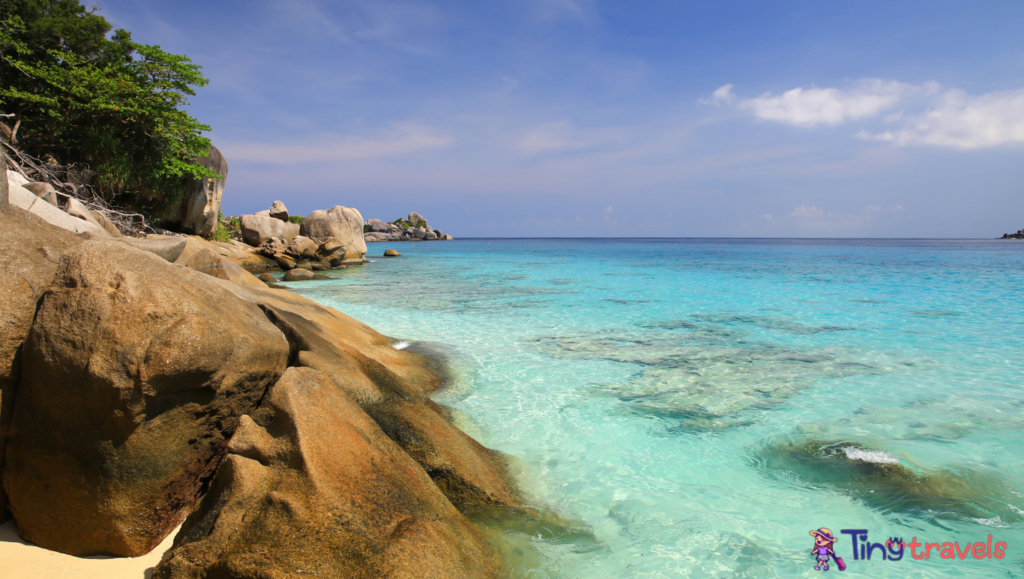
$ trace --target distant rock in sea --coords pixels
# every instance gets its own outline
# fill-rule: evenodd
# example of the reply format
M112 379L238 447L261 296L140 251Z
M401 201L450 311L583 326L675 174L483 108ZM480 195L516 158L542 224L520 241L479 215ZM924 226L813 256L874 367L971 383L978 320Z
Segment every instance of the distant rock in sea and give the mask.
M406 218L401 218L389 223L376 219L367 220L364 229L364 241L418 241L453 240L454 238L438 230L432 228L421 214L412 211Z
M1015 233L1004 233L999 239L1024 239L1024 229L1020 229Z

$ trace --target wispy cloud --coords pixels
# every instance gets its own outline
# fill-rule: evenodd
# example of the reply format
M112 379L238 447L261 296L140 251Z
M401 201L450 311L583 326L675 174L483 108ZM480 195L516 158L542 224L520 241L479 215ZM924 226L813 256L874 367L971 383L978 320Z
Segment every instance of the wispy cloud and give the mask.
M392 157L447 147L453 142L452 138L428 127L412 124L398 124L374 136L334 134L325 134L298 142L265 143L261 142L229 142L219 145L231 159L274 164L290 164Z
M938 83L932 82L916 85L881 79L863 79L843 88L798 87L777 95L766 93L754 98L740 98L734 93L732 84L723 85L700 103L735 107L752 113L758 120L778 122L800 127L835 126L853 121L874 119L887 111L893 111L884 118L884 122L901 124L900 128L874 131L862 130L855 135L861 138L889 142L900 146L915 145L928 145L967 149L975 149L1024 144L1024 89L989 93L973 96L960 89L943 90Z
M732 85L726 85L713 92L712 99L717 104L730 104L734 102L741 109L750 111L760 120L775 121L797 126L810 127L821 125L834 126L853 120L875 117L882 111L892 108L909 94L917 91L918 87L900 82L866 78L845 89L812 87L806 88L800 87L789 90L780 95L765 93L755 98L739 99L732 93Z
M542 125L534 128L528 132L515 143L514 148L529 155L534 155L547 152L585 149L591 147L592 143L586 139L566 121Z
M801 206L795 208L790 215L791 217L806 218L818 218L824 216L824 209L814 206L801 205Z
M976 149L1018 144L1024 144L1024 90L996 92L973 97L961 90L954 89L944 92L934 106L923 113L909 117L903 128L875 134L863 132L858 136L894 143L898 145L933 145L967 149Z

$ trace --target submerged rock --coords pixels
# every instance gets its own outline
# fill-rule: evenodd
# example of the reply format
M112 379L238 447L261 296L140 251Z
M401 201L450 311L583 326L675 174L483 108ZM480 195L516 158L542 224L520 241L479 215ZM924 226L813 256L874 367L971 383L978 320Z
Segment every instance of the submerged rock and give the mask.
M383 255L385 257L397 257L401 256L401 254L395 250L393 249L386 249Z
M149 551L185 518L217 467L241 415L253 412L269 386L282 375L288 360L288 342L255 305L237 299L214 278L169 264L153 255L113 242L88 242L62 256L54 284L41 302L25 346L3 481L20 532L25 539L45 548L79 556L98 555L138 556Z
M1018 524L1024 521L1024 502L1021 495L993 474L969 468L927 470L916 466L905 458L883 448L854 441L794 437L768 443L756 450L753 459L755 465L768 475L782 477L791 483L795 478L802 484L828 492L842 492L884 513L900 513L928 519L935 518L971 520L997 518L1004 524Z

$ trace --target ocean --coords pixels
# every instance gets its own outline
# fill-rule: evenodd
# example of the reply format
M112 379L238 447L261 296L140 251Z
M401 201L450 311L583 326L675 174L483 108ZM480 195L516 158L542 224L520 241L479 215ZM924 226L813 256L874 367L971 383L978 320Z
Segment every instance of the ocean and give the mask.
M817 577L811 531L827 527L839 540L832 546L852 577L1021 577L1024 569L1024 242L967 240L565 239L472 239L452 242L369 244L372 264L329 273L337 279L290 284L296 291L357 318L413 349L448 359L452 382L433 398L454 410L458 426L486 446L510 455L517 483L533 506L559 514L563 522L505 529L510 541L533 549L518 562L526 576L577 578ZM398 258L379 257L388 246L404 254Z

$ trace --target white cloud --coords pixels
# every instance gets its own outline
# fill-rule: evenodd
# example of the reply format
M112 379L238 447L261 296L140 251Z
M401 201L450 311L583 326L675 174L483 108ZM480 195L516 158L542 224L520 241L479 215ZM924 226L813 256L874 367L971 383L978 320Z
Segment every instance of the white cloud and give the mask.
M958 89L951 89L942 94L931 108L920 114L909 117L903 128L878 134L860 133L861 137L891 142L900 145L930 145L945 146L963 149L975 149L1017 144L1024 144L1024 90L996 92L973 97Z
M721 106L731 104L736 100L736 95L732 92L733 84L726 84L712 92L711 99L701 99L698 101L702 104L712 104L717 106Z
M738 107L752 112L760 119L807 127L822 125L834 126L848 121L873 117L897 104L908 94L914 91L916 87L902 83L877 79L869 79L860 81L847 89L813 87L807 88L798 87L777 96L767 92L756 98L738 100ZM725 85L713 93L712 99L719 103L735 97L731 93L731 85Z
M823 209L813 206L809 207L805 205L802 205L794 209L790 216L792 217L809 218L821 218L824 214Z
M760 120L773 121L801 127L834 126L851 121L872 119L891 109L902 107L887 114L882 121L891 124L899 124L899 128L881 131L862 130L856 134L861 138L889 142L899 146L926 145L972 149L1024 144L1024 89L996 92L973 96L960 89L943 90L937 82L929 82L917 85L882 79L863 79L846 88L798 87L778 95L767 93L755 98L739 98L732 91L733 85L727 84L714 91L709 99L701 99L701 104L732 105L751 112Z
M218 144L229 158L275 164L286 164L390 157L446 147L453 142L452 138L438 133L430 128L412 124L396 124L390 129L371 137L356 135L323 135L306 141L277 143L241 142Z

